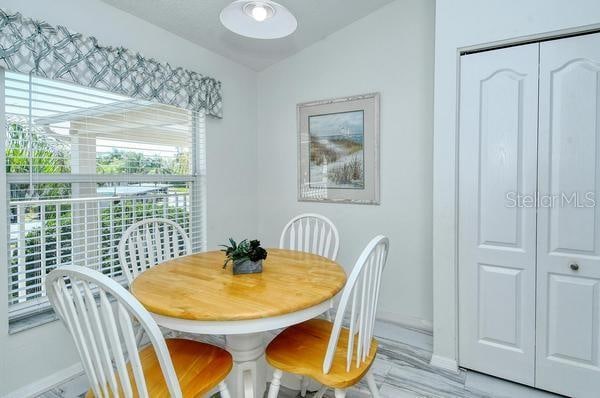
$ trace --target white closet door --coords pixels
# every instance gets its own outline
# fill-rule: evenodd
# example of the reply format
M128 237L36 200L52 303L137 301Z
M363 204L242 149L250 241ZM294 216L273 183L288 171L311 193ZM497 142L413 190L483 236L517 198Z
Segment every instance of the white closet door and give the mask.
M517 195L532 194L536 191L537 143L538 43L469 55L461 57L459 172L459 358L461 366L531 385L534 381L536 211L533 203L528 207L516 206Z
M539 188L542 201L538 214L538 240L537 347L536 386L579 398L600 396L600 209L593 207L591 199L599 203L600 172L600 35L596 34L541 43L540 52L539 157Z

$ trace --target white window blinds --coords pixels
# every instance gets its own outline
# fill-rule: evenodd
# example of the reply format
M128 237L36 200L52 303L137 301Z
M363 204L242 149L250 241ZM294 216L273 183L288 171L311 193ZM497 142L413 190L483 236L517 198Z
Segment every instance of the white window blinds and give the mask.
M151 217L166 217L179 223L189 233L194 251L203 250L205 243L204 222L205 148L203 115L171 106L123 97L102 91L5 71L4 80L6 139L5 143L9 233L8 252L9 276L9 316L17 318L48 307L43 284L45 275L57 266L73 264L94 268L119 280L123 279L116 249L122 233L134 222Z

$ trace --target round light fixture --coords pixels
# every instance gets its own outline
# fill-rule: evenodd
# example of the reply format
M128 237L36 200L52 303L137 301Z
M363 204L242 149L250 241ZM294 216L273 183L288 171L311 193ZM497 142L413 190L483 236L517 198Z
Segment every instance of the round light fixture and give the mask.
M272 39L281 38L289 35L295 31L297 27L297 21L290 11L281 5L273 1L268 0L260 1L236 0L222 10L220 16L220 20L225 27L233 32L243 36L261 39Z

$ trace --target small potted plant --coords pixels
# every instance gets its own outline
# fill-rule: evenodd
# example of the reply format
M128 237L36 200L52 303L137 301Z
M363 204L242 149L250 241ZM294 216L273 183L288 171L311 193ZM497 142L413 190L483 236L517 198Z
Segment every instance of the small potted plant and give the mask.
M256 240L249 240L245 239L238 243L237 243L231 238L229 238L230 246L226 245L220 245L226 249L221 250L225 252L226 260L224 263L223 268L225 268L230 261L233 263L233 275L242 274L258 273L262 272L262 266L263 260L267 258L267 251L260 246L260 241Z

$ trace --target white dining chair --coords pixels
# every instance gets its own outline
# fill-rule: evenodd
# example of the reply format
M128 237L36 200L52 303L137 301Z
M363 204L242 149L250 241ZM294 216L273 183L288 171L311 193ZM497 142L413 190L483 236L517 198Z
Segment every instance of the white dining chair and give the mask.
M291 219L285 226L281 234L279 247L285 249L295 250L313 253L330 259L335 261L337 257L339 248L339 235L337 229L331 220L324 216L312 213L305 213L297 216Z
M366 376L368 387L373 397L379 398L379 393L372 373L370 369L375 359L378 345L373 335L382 275L387 259L389 240L383 236L377 236L369 242L359 257L349 277L341 297L334 323L321 319L314 319L289 327L281 333L266 347L266 359L275 370L268 394L268 398L276 398L278 394L282 375L286 372L313 378L324 386L319 391L315 397L322 397L328 387L335 389L335 398L344 398L347 388L354 385ZM349 310L348 327L342 327Z
M72 337L91 387L85 397L151 397L168 396L177 398L202 396L218 387L222 397L231 398L224 380L233 367L232 357L228 352L218 347L190 340L176 339L165 340L158 326L149 313L130 293L117 282L94 270L78 266L65 266L54 270L45 278L49 301ZM133 320L144 329L150 341L149 345L138 351L135 339Z
M164 218L150 218L132 224L122 236L118 246L120 264L129 284L143 271L165 261L184 255L191 254L192 250L190 238L182 227L174 221Z
M339 235L337 229L331 220L323 215L312 213L305 213L294 217L284 227L280 237L280 248L308 252L322 256L334 261L336 260L339 249ZM306 377L301 377L300 381L301 393L301 397L305 397L307 393L308 383ZM331 322L331 308L325 315Z

